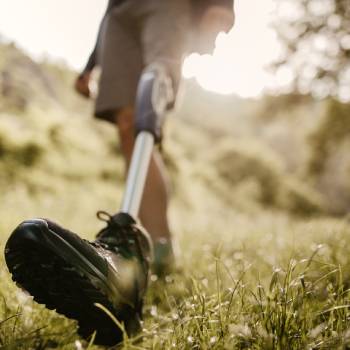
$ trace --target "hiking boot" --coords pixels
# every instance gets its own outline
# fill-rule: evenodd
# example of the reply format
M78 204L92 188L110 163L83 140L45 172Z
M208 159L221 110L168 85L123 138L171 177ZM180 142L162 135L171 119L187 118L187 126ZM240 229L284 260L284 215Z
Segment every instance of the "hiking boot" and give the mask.
M7 242L5 249L5 259L13 280L21 287L34 297L35 301L68 317L77 320L79 325L78 332L83 338L88 338L96 331L95 344L108 345L113 345L123 340L123 332L105 311L99 308L94 304L100 304L110 311L124 327L127 334L132 336L140 330L140 325L143 297L147 288L150 261L152 254L152 245L148 234L127 214L122 213L112 216L102 211L97 214L101 220L104 215L107 225L98 235L96 241L90 242L46 219L36 219L25 221L16 228Z

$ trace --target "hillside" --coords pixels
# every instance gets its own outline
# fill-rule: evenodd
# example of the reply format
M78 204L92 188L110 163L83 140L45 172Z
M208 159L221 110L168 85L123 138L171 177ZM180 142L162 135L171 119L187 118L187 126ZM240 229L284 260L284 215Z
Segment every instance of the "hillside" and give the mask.
M350 208L349 106L331 100L319 102L300 96L282 96L253 101L220 96L204 91L191 81L185 87L183 104L168 119L165 130L164 154L171 176L173 198L170 217L174 232L182 248L183 271L164 281L152 281L145 305L144 339L139 348L154 349L253 349L278 349L323 348L330 348L349 343L349 298L347 290L350 278L348 251L350 227L346 216ZM33 217L48 217L90 239L104 225L95 218L96 211L101 209L114 212L118 209L124 185L124 172L115 129L91 118L92 105L74 94L72 90L75 73L63 65L46 62L35 62L11 44L1 43L0 48L0 225L1 250L11 231L22 220ZM1 259L0 345L8 349L80 349L88 346L77 341L74 323L35 304L12 284L3 261ZM126 341L125 349L136 348Z
M74 73L65 68L48 63L37 64L11 45L3 46L2 62L0 135L2 178L4 196L13 205L8 205L6 201L2 201L5 213L13 208L26 208L26 204L19 206L14 202L15 193L19 193L21 203L26 197L30 201L35 197L40 208L42 200L47 201L49 196L55 204L54 218L67 220L67 213L73 212L78 208L82 211L81 203L88 203L91 208L90 217L101 205L113 211L117 208L123 183L123 168L118 149L118 144L113 128L95 121L90 117L92 106L72 93ZM282 197L292 191L282 177L284 164L265 146L266 155L260 152L259 140L249 141L255 136L247 133L238 139L233 129L220 132L220 128L224 131L223 123L218 123L216 132L210 129L210 110L203 106L207 113L202 115L202 123L185 116L191 111L186 100L176 116L170 117L166 130L167 138L164 147L173 177L175 197L184 205L197 205L186 199L193 198L183 181L191 176L198 185L198 191L204 191L203 197L223 197L226 209L233 210L235 206L235 192L241 192L240 187L248 186L243 205L240 197L236 204L236 210L241 206L249 206L249 202L255 202L257 196L259 202L270 201L272 206L298 206L292 203L282 204L283 200L278 198L269 198L273 194L266 193L260 194L267 181L284 182L280 184ZM43 204L43 209L36 213L29 211L27 215L49 215L47 204ZM310 210L318 210L319 203L314 203L311 195L306 201L310 200ZM23 214L11 221L10 227L16 224ZM198 99L203 101L202 92L197 88ZM56 199L57 194L64 203L57 205ZM62 189L66 190L68 198L62 198ZM222 114L222 119L228 122L230 117ZM251 121L246 120L243 124L248 128ZM211 141L219 139L214 148ZM234 118L238 121L239 113L235 113ZM183 185L186 191L179 190ZM213 105L220 105L220 100ZM84 186L90 190L85 191ZM270 186L273 193L275 189ZM191 92L190 96L196 96ZM70 193L76 193L70 197Z

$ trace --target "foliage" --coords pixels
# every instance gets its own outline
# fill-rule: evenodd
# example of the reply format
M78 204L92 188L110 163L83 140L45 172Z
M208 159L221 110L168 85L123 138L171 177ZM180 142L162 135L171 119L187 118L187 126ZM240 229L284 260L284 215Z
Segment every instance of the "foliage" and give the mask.
M35 165L39 161L41 156L44 151L43 146L38 142L34 140L22 140L22 142L18 142L18 140L13 140L7 132L0 128L0 160L3 162L9 162L16 163L25 167L30 167ZM9 170L11 166L7 165L7 169Z
M312 152L309 164L309 173L312 175L316 175L322 173L326 162L343 140L350 137L350 104L343 104L333 100L329 100L325 115L322 121L315 131L309 136L309 140Z
M16 47L14 43L4 44L0 42L0 47L2 55L0 62L0 112L25 113L33 106L39 106L43 109L54 106L59 109L60 105L64 105L65 109L71 111L80 111L80 113L86 113L88 109L89 105L76 95L66 88L73 86L73 82L75 77L75 73L64 66L47 62L43 62L39 64L26 55Z
M350 97L349 87L350 81L350 4L348 0L282 0L277 2L278 10L278 16L274 26L283 45L283 52L280 60L276 62L281 74L287 70L294 75L294 89L303 93L311 93L317 97L337 96L342 100L349 101Z
M299 215L309 216L313 214L319 214L324 210L322 198L309 186L303 184L300 180L294 179L286 173L278 157L270 150L252 142L243 145L238 143L231 142L216 150L217 157L214 161L214 165L217 170L219 176L226 182L227 188L223 191L232 195L236 186L241 186L242 182L255 184L255 195L254 200L258 201L265 207L269 207L286 210L291 213Z

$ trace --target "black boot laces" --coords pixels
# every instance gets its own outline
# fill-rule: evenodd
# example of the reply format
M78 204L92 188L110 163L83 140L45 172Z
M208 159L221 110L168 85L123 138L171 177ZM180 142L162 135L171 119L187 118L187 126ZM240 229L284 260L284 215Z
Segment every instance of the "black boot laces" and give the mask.
M117 252L119 252L122 247L130 251L130 246L134 244L136 245L137 254L141 257L144 262L145 262L144 250L142 248L140 233L136 223L129 220L126 220L121 216L116 215L112 216L108 212L104 211L97 211L97 218L107 224L97 235L94 245L99 246L105 249L111 250Z
M96 215L98 219L106 223L108 225L101 230L100 230L96 237L99 242L107 242L105 243L120 245L118 244L128 243L128 235L126 231L127 229L131 231L131 227L122 226L120 222L116 220L115 216L110 215L107 211L98 211Z

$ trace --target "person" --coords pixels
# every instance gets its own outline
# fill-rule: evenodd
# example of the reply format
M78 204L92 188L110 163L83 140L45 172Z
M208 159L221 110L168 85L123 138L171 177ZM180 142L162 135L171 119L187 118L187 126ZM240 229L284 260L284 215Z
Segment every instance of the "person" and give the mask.
M174 85L173 89L177 91L180 79L182 59L188 45L189 15L189 1L146 1L146 5L141 6L137 1L110 0L99 30L98 38L95 47L88 60L85 68L76 81L75 88L83 96L90 97L89 83L93 69L99 65L102 69L95 109L95 117L112 123L117 126L121 148L126 164L127 169L129 165L134 143L134 110L137 87L142 70L149 65L157 62L164 64L169 71ZM154 270L160 273L166 269L173 260L173 250L167 214L168 203L167 176L161 156L158 151L154 149L139 215L142 224L151 235L154 247ZM194 5L194 17L204 40L197 43L196 51L203 52L209 51L214 42L217 33L221 30L229 30L233 24L233 1L210 1L212 6L202 5L209 1L197 0ZM152 11L152 15L141 19L147 11ZM203 19L204 10L208 10Z
M140 329L143 297L146 291L151 261L155 272L160 273L167 271L174 260L173 245L167 215L168 201L167 177L160 152L154 148L150 164L139 215L143 228L129 215L121 213L112 216L100 211L97 216L108 224L97 236L95 241L89 242L47 219L34 219L25 221L14 230L5 246L5 259L14 280L32 295L36 301L69 317L78 320L79 334L86 338L96 332L96 344L112 345L122 340L125 330L130 336ZM160 65L171 83L171 95L168 102L168 110L174 107L181 78L181 67L184 53L190 49L202 53L212 50L216 36L221 31L227 31L232 28L234 21L233 0L109 0L106 12L101 22L95 47L89 58L85 68L75 82L75 91L88 98L92 96L89 85L93 70L97 67L101 68L98 93L95 103L95 116L117 126L121 148L127 169L130 163L135 137L135 108L138 85L141 77L150 66ZM105 309L109 310L116 318L120 326L118 330Z

